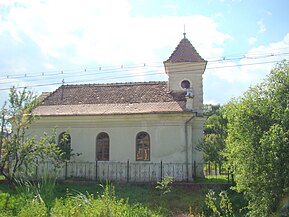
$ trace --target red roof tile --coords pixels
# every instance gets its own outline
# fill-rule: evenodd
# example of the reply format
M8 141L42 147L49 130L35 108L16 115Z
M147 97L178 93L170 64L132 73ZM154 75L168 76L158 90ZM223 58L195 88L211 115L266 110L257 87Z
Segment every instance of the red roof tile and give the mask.
M181 101L185 101L184 93L173 93L167 91L167 82L137 82L135 83L126 83L104 84L93 84L71 85L64 85L60 87L46 98L43 102L44 105L64 105L87 104L112 104L139 103L164 102Z
M88 115L111 114L127 114L150 113L185 112L185 92L167 92L167 82L146 82L138 83L99 84L66 85L60 87L43 100L43 105L35 109L34 114L47 116L52 115Z
M174 51L168 59L169 60L163 61L166 62L206 62L199 54L187 38L184 35L184 38L183 38L175 49Z

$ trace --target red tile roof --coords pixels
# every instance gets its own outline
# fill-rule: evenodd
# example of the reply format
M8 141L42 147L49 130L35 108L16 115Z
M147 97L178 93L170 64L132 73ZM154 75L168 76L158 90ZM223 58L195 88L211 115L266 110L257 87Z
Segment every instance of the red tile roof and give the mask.
M43 105L38 107L34 112L36 115L87 115L110 114L160 113L173 112L182 112L186 111L185 106L185 92L167 92L167 82L138 82L136 83L97 84L67 85L61 86L47 97L43 101Z
M125 83L103 84L93 84L71 85L64 85L60 87L44 100L44 105L64 105L87 104L108 104L131 103L140 103L161 102L184 101L184 94L176 93L169 93L167 90L167 82L136 82L134 83Z
M174 51L168 59L169 60L163 61L166 62L206 62L199 54L190 42L184 35L184 38L183 38L175 49Z

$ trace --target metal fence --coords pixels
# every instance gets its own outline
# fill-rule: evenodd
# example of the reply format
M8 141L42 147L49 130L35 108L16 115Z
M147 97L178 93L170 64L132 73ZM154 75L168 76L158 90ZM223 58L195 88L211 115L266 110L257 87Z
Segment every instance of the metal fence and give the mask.
M218 164L209 162L205 162L205 164L204 162L202 166L203 168L204 176L216 176L225 175L223 174L227 172L225 169L220 168L220 166Z
M129 162L131 161L124 162L99 161L95 162L65 162L64 164L57 167L53 166L50 162L43 162L39 163L35 169L34 176L38 177L47 174L54 174L56 173L59 179L74 179L72 178L82 179L102 181L108 180L122 182L153 182L160 181L163 177L168 176L172 176L174 179L174 181L185 181L192 180L192 173L194 164L189 164L190 176L191 177L187 177L187 169L186 171L187 164L183 163L163 163L162 161L158 163L144 162Z
M200 167L201 165L203 171L204 177L217 178L217 179L221 178L222 179L226 178L228 183L234 183L234 178L233 169L225 167L224 167L221 165L214 163L208 162L206 162L199 165Z
M102 181L111 180L109 181L126 182L131 182L135 183L140 182L156 182L162 180L163 177L168 176L173 177L175 182L193 181L195 177L214 176L218 176L228 174L228 171L220 171L218 167L214 164L206 163L199 163L193 162L192 164L188 164L189 171L187 173L187 164L183 163L166 163L162 161L158 163L146 162L132 162L128 161L124 162L104 161L88 162L78 162L72 161L70 162L66 162L56 167L49 162L41 162L35 167L33 176L39 177L45 174L56 174L59 179L80 179Z

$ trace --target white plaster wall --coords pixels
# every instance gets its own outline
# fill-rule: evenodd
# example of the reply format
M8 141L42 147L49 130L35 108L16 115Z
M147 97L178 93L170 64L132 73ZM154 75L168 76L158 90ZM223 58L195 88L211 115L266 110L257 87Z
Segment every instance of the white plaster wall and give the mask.
M95 154L96 138L99 133L106 132L110 138L110 161L125 161L129 160L133 163L136 159L136 149L135 142L137 133L144 131L150 135L150 162L162 162L185 163L185 123L193 114L188 114L154 115L145 115L99 116L53 117L45 117L41 118L34 123L29 131L34 135L41 135L45 132L51 132L51 129L57 127L57 135L64 131L68 130L71 136L72 149L74 150L74 153L83 153L74 159L78 161L95 161ZM193 127L189 125L188 136L189 158L189 163L192 163L194 159L197 160L202 159L199 153L195 152L192 146L201 138L203 133L201 125L202 121L193 119L191 123ZM199 123L194 125L196 121Z
M169 78L168 87L170 91L184 91L182 87L181 88L181 83L183 80L187 80L191 83L191 87L193 91L194 99L193 106L194 110L200 112L198 113L202 113L203 101L203 78L202 76L204 72L206 65L206 63L194 63L183 62L179 63L165 63L165 68Z

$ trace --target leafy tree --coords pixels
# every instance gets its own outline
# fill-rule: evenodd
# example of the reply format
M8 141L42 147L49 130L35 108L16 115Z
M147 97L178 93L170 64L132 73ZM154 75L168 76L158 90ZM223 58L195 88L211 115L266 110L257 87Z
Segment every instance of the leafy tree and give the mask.
M221 107L221 105L219 104L214 105L212 104L205 104L204 103L203 108L204 115L209 117L210 116L214 114L216 114L216 113Z
M226 127L227 123L226 117L225 119L223 115L223 110L220 105L213 106L211 105L209 110L206 113L211 116L209 116L204 125L204 139L198 144L197 149L203 151L204 153L204 160L207 162L211 162L216 164L219 165L219 171L221 171L221 169L222 165L225 160L224 155L223 157L223 152L225 148L225 139L227 135Z
M35 118L31 111L40 104L36 97L32 92L25 89L18 91L13 86L10 90L8 103L5 103L1 110L0 127L1 125L0 140L0 173L12 182L16 182L16 177L28 174L31 172L39 160L43 159L58 163L60 159L60 149L55 144L55 133L50 136L45 134L40 138L36 138L26 134L31 123Z
M72 153L73 149L71 147L71 138L69 133L67 132L65 132L61 134L59 138L58 146L60 149L62 153L62 156L61 156L63 160L65 160L69 161L71 157L71 156L75 155Z
M289 69L288 62L284 61L276 66L271 72L269 76L260 84L250 88L241 98L233 100L225 106L225 114L228 119L228 136L226 142L227 146L226 151L226 156L230 164L234 167L234 171L237 190L244 193L249 202L250 216L267 216L276 211L279 201L284 195L288 189L289 183L289 107Z

